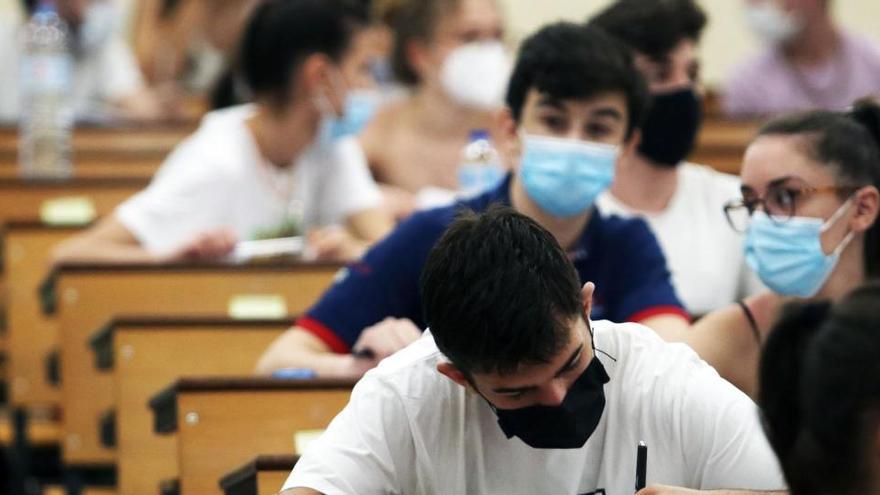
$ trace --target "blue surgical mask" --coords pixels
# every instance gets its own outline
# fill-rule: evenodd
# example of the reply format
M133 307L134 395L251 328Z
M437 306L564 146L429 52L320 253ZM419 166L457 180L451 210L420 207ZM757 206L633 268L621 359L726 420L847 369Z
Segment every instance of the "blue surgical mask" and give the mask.
M331 142L348 136L358 135L373 117L379 105L379 96L375 92L363 90L349 91L346 99L344 111L341 117L330 114L323 119L322 138Z
M519 172L526 193L545 212L557 217L569 217L585 212L594 202L599 195L610 187L614 177L614 168L618 154L617 147L604 144L575 140L536 136L523 134L524 147Z
M853 237L853 232L849 233L831 254L826 255L821 246L821 234L829 229L846 211L852 202L848 200L825 222L817 218L794 217L782 223L775 223L764 211L755 211L746 235L745 244L745 255L747 263L758 275L764 284L775 292L783 295L803 297L812 297L821 289L838 262L841 254Z

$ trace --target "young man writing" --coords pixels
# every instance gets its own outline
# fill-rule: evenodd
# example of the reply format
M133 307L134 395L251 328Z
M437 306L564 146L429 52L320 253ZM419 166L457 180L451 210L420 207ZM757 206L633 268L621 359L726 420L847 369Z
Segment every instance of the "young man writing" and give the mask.
M727 495L785 489L778 464L761 430L755 405L685 346L666 343L645 326L589 320L595 285L587 283L582 291L577 272L551 233L533 220L503 206L482 214L464 213L439 240L426 261L421 283L425 317L431 329L417 342L382 362L356 385L348 405L301 458L285 485L287 495L360 493L443 494L475 493L596 495L632 493L636 477L636 448L641 440L649 446L646 479L649 486L639 494L686 494L693 490L724 490Z

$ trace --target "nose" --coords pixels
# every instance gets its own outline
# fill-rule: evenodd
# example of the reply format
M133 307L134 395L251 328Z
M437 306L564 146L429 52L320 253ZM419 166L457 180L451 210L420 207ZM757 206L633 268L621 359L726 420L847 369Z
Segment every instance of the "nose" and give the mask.
M541 405L555 407L561 405L567 394L568 390L565 384L555 379L553 382L542 390L539 403Z

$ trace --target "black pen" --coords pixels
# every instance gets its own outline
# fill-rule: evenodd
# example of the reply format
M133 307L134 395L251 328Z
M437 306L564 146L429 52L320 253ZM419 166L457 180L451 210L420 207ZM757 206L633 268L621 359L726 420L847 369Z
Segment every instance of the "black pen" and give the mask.
M647 444L643 441L639 441L637 449L637 457L636 476L635 489L636 493L646 487L647 452Z

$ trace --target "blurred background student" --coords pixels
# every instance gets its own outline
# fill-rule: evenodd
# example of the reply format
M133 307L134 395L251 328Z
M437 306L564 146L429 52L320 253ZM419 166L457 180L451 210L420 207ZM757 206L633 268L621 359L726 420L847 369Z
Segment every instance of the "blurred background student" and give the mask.
M75 115L80 120L153 120L175 116L177 112L174 104L147 85L129 44L123 35L124 13L114 0L22 0L17 7L8 7L0 19L0 121L17 121L22 111L21 67L24 47L23 28L25 21L40 7L53 9L67 25L69 32L69 47L73 62L72 98Z
M84 260L114 262L157 261L222 258L232 253L237 241L307 235L310 247L317 258L352 260L391 229L393 222L380 207L380 194L367 169L363 155L353 136L357 129L351 125L350 96L355 89L369 83L371 77L365 55L367 17L363 8L345 0L264 0L252 15L242 42L241 75L256 102L209 113L197 131L173 151L148 188L123 203L114 214L57 248L57 261Z
M510 58L502 43L505 23L496 0L421 0L404 2L394 16L394 41L391 62L395 79L410 91L407 96L382 108L363 132L361 141L373 174L382 186L387 207L399 218L405 217L419 205L418 192L431 187L454 191L458 189L458 170L471 130L489 130L493 124L493 111L501 108L510 66Z
M704 11L692 0L619 0L588 21L618 38L633 50L637 66L647 82L652 95L651 108L642 125L638 152L618 161L614 184L598 201L599 209L607 214L641 217L649 224L661 245L678 294L691 314L702 315L731 303L759 289L760 285L745 264L740 234L728 228L723 216L724 203L739 193L739 178L685 160L693 149L703 121L703 97L700 79L699 42L707 21Z
M749 26L765 45L764 52L736 67L724 88L724 110L731 117L767 117L789 112L815 109L842 110L858 98L880 94L880 45L874 40L850 32L835 21L832 10L834 0L740 0L747 3L746 18Z

